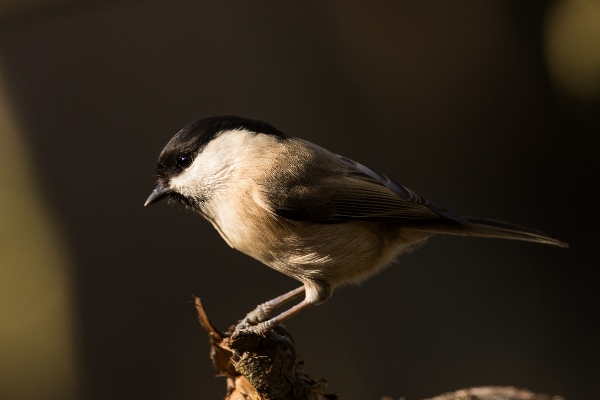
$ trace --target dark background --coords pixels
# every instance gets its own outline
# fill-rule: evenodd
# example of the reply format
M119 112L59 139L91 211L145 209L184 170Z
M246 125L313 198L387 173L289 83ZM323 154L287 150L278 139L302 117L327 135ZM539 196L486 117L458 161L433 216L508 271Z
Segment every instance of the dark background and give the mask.
M233 114L268 121L284 132L307 139L382 172L454 212L509 221L545 231L571 244L568 250L528 243L440 236L359 287L340 288L326 304L302 312L287 323L296 338L297 350L312 377L325 377L342 399L378 399L384 395L411 400L476 385L513 385L573 400L598 397L599 355L597 254L599 213L597 205L600 119L597 94L578 96L553 77L544 48L548 17L558 1L472 1L257 2L113 1L75 2L7 13L0 21L0 65L6 93L23 130L46 201L67 237L73 268L79 399L220 399L225 393L225 379L217 377L208 357L209 345L189 301L192 294L200 296L215 324L224 329L259 303L297 287L298 283L231 249L208 223L177 206L141 207L155 184L155 158L172 135L187 123L210 115Z

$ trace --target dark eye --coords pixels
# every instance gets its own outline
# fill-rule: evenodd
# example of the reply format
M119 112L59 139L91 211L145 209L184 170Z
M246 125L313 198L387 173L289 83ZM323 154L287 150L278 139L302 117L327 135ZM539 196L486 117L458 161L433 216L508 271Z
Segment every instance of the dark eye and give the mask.
M177 157L177 165L182 168L186 168L190 166L193 160L192 156L188 154L186 154Z

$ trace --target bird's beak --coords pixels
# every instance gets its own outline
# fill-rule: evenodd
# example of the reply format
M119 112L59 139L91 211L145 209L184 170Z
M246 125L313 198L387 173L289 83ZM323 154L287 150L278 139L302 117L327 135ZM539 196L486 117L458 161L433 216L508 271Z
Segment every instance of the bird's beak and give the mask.
M164 186L160 183L159 182L144 204L144 206L147 206L155 203L165 198L171 193L171 189L165 186Z

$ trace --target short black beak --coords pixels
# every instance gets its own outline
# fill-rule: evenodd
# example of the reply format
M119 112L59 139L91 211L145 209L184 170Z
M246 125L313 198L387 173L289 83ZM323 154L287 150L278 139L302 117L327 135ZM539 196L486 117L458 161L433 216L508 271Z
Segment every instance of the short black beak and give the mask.
M147 206L155 203L167 197L171 191L170 188L164 186L160 183L159 182L151 194L146 201L144 205L145 206Z

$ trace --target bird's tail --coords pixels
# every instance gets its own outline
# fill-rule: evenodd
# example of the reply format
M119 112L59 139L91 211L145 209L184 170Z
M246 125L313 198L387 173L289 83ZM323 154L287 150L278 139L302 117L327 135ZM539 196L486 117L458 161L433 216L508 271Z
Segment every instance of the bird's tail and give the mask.
M517 225L494 220L468 217L463 217L466 223L455 222L442 224L421 225L412 227L413 229L425 232L446 234L470 236L505 239L525 241L548 244L564 248L570 247L568 244L548 236L542 232Z

